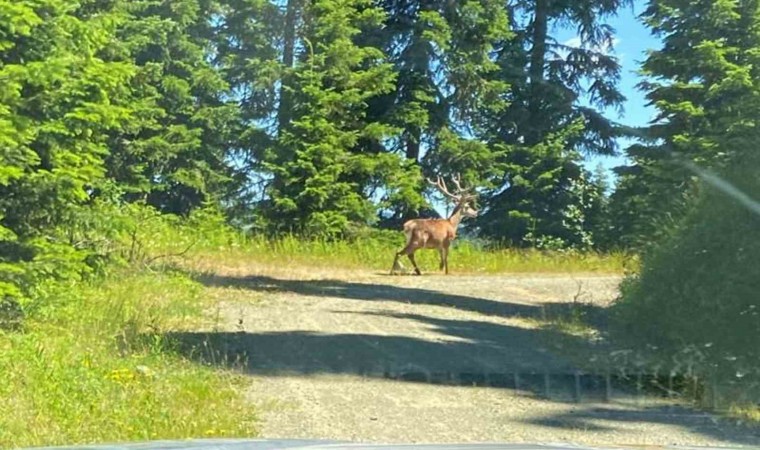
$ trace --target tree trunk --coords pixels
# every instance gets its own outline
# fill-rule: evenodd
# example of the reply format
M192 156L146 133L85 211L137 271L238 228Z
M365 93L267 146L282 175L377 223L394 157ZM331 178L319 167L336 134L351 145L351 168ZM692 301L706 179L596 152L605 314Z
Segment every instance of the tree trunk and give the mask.
M285 71L281 80L280 95L280 100L278 110L278 133L282 134L283 130L288 126L292 118L292 111L293 105L292 96L288 89L292 83L290 71L294 63L294 55L296 36L296 30L298 18L300 12L302 0L287 0L285 19L285 27L283 37L283 56L282 60Z
M419 162L420 151L420 147L421 131L419 128L412 128L408 135L406 139L406 155L407 159L417 162Z
M540 119L544 93L544 70L546 54L546 43L548 30L549 0L535 0L535 7L532 31L532 45L530 59L529 76L531 95L528 106L529 110L529 124L530 128L526 134L526 144L531 145L537 144L542 139L541 132Z

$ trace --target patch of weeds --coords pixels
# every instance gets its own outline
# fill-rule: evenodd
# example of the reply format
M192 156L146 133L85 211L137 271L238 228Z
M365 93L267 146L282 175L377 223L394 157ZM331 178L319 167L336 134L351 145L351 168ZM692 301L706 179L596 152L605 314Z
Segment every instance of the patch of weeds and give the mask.
M257 432L257 414L240 393L247 388L247 378L233 370L222 370L201 366L182 357L176 352L174 343L155 336L159 332L194 322L203 307L202 287L183 275L158 273L139 273L114 276L110 281L95 285L76 285L50 288L26 319L23 332L0 331L0 410L14 413L0 415L0 447L15 447L163 439L255 436Z
M743 405L739 404L735 404L729 407L729 415L734 418L743 421L756 424L760 424L760 405L755 405L747 404Z
M210 261L217 265L235 266L249 263L311 266L390 271L395 253L404 246L403 235L399 232L396 239L369 237L348 241L309 240L295 236L288 236L272 239L257 236L224 252L208 252L200 251L193 253L190 266L209 267ZM463 240L454 243L449 256L450 273L524 273L529 272L622 274L638 264L637 256L621 252L609 253L570 251L543 251L531 249L487 248L474 242ZM430 250L419 250L416 255L419 266L425 273L438 273L438 252Z

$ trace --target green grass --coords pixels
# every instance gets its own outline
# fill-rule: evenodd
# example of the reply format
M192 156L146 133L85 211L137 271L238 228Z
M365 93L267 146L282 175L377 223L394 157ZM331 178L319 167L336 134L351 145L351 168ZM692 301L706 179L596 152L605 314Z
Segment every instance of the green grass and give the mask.
M732 405L729 410L730 416L735 418L739 420L754 424L760 424L760 406L756 405Z
M374 237L350 241L333 241L305 240L291 235L274 240L258 237L236 240L231 247L223 252L213 249L200 249L193 254L197 260L212 258L219 264L236 265L244 261L284 266L307 266L390 271L395 253L404 246L403 235L399 233L381 238ZM484 274L537 272L550 273L585 273L618 274L634 270L639 262L635 256L620 252L606 254L595 252L554 252L520 249L489 250L463 240L455 243L449 254L449 269L451 273L480 273ZM422 272L438 272L438 253L434 250L419 250L415 256ZM411 269L411 263L404 256L401 260L406 269Z
M257 434L255 412L239 395L247 383L243 374L201 366L180 357L172 351L172 344L160 338L148 338L164 330L191 325L198 319L202 305L201 287L184 276L164 273L143 273L114 276L106 283L89 286L59 286L41 294L36 302L28 306L29 313L22 332L0 332L0 430L0 447L90 443L196 437L252 436Z

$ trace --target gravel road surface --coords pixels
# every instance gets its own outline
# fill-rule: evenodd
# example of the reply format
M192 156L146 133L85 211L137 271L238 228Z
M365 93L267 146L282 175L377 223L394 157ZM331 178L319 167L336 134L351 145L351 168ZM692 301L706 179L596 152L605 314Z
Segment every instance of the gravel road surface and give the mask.
M570 333L559 338L541 326L548 312L567 310L579 302L601 314L617 293L619 276L522 274L516 275L458 275L390 276L380 273L308 268L288 270L253 265L207 269L208 274L200 278L216 305L207 328L177 334L189 346L206 349L205 360L239 362L252 378L252 388L244 394L262 410L262 435L267 438L312 438L391 443L412 442L568 442L597 445L733 445L760 446L760 431L663 399L634 396L615 391L609 402L604 399L606 391L587 380L574 378L575 367L561 346L578 347L583 339Z

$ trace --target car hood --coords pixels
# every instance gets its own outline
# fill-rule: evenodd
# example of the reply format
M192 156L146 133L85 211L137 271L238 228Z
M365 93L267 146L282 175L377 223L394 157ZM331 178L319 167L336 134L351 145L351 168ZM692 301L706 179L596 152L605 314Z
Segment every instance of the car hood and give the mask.
M706 450L713 449L718 450L743 449L747 447L724 447L656 446L634 446L630 445L612 446L590 446L560 443L538 443L534 444L512 443L479 443L447 444L382 444L360 443L324 440L270 439L199 439L189 440L133 442L121 444L104 444L73 446L39 447L28 450L62 450L66 449L89 450L252 450L275 450L279 449L298 450L386 450L398 448L409 450L493 450L499 449L514 450L652 450L677 449L682 450Z

